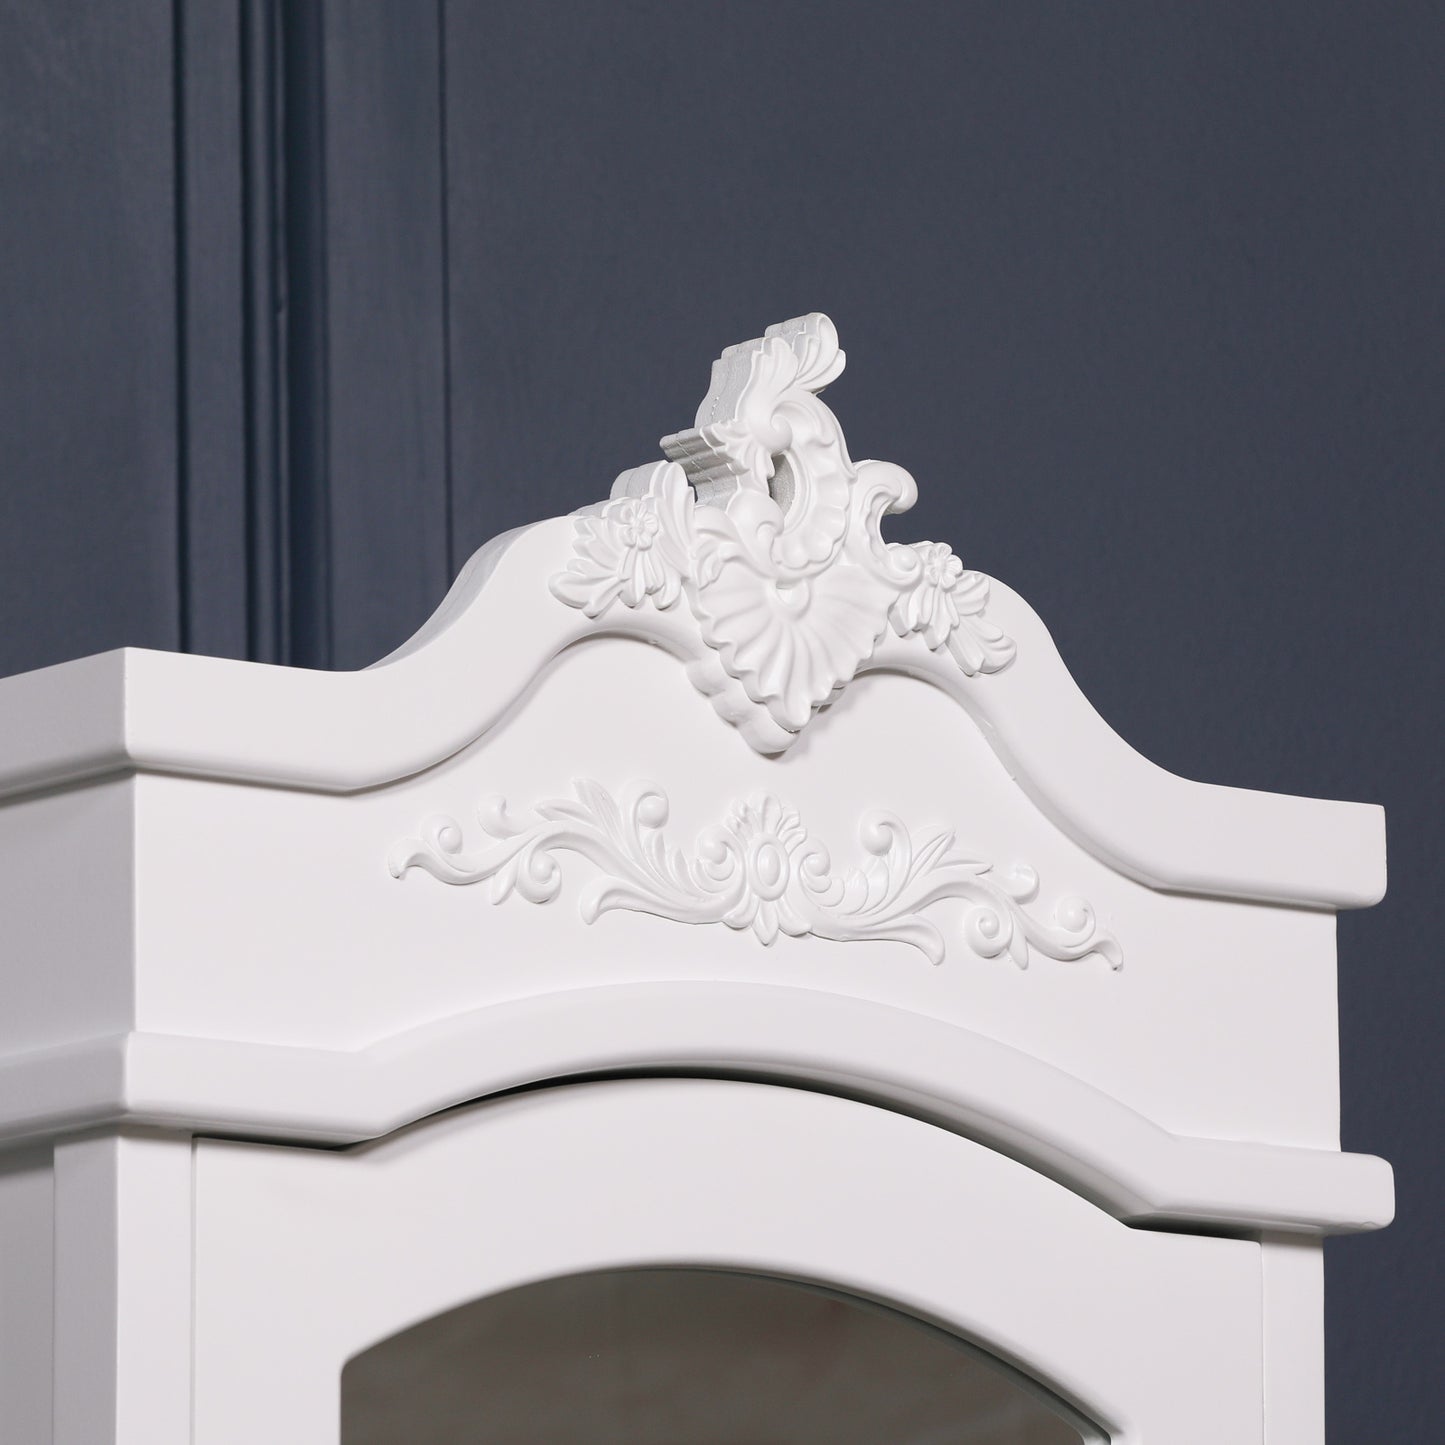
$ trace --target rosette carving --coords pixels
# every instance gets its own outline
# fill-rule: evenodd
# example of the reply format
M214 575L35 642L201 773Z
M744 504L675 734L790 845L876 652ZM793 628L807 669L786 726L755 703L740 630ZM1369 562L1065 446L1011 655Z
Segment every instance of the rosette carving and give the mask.
M842 372L845 358L829 318L816 314L769 328L764 338L727 349L714 365L711 387L693 428L662 439L667 462L622 473L608 502L578 515L573 558L549 583L554 596L596 619L613 606L672 608L683 598L716 665L693 668L693 681L764 751L781 751L872 656L890 623L901 637L916 636L970 675L997 671L1013 660L1013 642L987 618L988 580L963 566L944 543L890 544L881 539L881 518L912 506L917 488L908 472L888 462L851 461L838 420L816 394Z
M794 809L766 793L731 807L722 821L700 833L690 851L679 850L665 835L670 810L666 794L650 784L635 784L617 799L595 782L577 781L573 797L536 803L530 821L516 822L500 797L485 798L477 810L484 840L470 849L460 823L438 814L392 848L387 864L394 878L418 867L449 885L488 884L494 904L516 894L536 904L555 899L564 879L557 853L580 854L599 871L579 896L581 916L590 924L608 910L630 909L690 924L720 923L771 945L781 936L816 936L837 941L893 940L914 946L936 965L947 955L944 933L923 913L947 899L963 902L960 935L974 953L989 959L1006 955L1022 969L1035 951L1061 962L1098 954L1116 970L1123 965L1120 948L1082 897L1057 899L1047 920L1027 910L1040 891L1036 871L1021 862L1004 871L959 850L952 831L938 830L916 841L900 819L881 810L863 814L858 830L862 858L840 871Z

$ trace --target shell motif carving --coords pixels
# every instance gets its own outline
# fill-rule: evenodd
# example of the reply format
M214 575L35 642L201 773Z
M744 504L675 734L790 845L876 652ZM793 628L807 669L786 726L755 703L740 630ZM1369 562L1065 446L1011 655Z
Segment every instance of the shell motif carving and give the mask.
M1036 899L1040 884L1034 869L1019 862L1001 874L989 862L960 852L951 831L935 831L916 841L901 820L886 812L866 812L859 823L860 860L839 871L795 810L768 794L732 806L722 821L702 832L689 853L668 840L669 798L656 786L635 783L617 799L593 781L574 782L575 797L541 801L528 822L516 822L499 796L484 799L477 812L486 840L469 850L461 825L451 816L434 815L392 848L387 865L395 878L415 867L452 886L488 883L493 904L517 894L536 904L556 898L563 880L557 853L581 854L600 872L581 893L580 912L588 924L609 910L630 909L689 924L723 924L771 946L781 934L847 941L886 939L910 944L937 965L946 957L945 937L924 912L946 899L964 903L961 934L974 953L991 959L1005 954L1023 969L1034 951L1063 962L1097 954L1115 969L1122 967L1122 950L1082 897L1060 897L1046 921L1024 907Z
M915 636L970 675L999 671L1014 658L1014 643L986 615L989 579L966 569L945 543L885 544L880 519L914 504L917 487L908 472L888 462L852 462L838 421L817 394L843 370L845 358L829 318L815 314L770 327L763 338L724 350L693 428L662 439L666 461L623 473L613 486L611 500L577 515L573 558L549 583L555 597L597 619L614 607L689 608L709 653L690 670L694 682L761 752L779 753L854 676L891 625L901 638Z

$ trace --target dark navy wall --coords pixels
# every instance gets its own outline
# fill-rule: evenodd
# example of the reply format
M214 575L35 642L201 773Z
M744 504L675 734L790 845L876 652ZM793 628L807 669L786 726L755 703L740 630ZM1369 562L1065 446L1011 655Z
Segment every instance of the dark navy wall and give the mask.
M1390 810L1392 884L1384 906L1340 921L1345 1145L1396 1161L1402 1217L1388 1233L1329 1246L1331 1442L1439 1438L1445 1286L1439 1249L1442 979L1433 948L1442 844L1438 683L1445 625L1439 558L1445 454L1445 17L1436 5L1299 0L1183 6L1112 3L488 3L97 0L0 0L0 672L129 642L335 667L361 665L399 643L425 616L466 554L493 532L591 500L692 415L716 349L809 308L831 313L853 360L830 395L858 454L893 458L916 473L922 498L904 534L939 536L1031 598L1102 713L1143 753L1186 775L1274 790L1379 800Z
M169 8L144 2L128 9L82 0L72 10L0 0L0 669L6 672L117 645L124 640L171 648L180 642L175 507L177 464L170 84Z
M65 0L0 0L0 614L0 674L129 643L316 666L359 665L403 639L429 612L448 581L444 234L439 7L399 0L328 6L267 0Z

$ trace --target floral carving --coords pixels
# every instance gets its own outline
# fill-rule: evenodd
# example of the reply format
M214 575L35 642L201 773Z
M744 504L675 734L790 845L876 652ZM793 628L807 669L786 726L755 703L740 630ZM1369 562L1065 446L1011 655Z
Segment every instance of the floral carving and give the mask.
M657 607L667 610L678 600L691 543L691 496L681 469L665 464L639 470L649 473L640 494L623 493L590 514L579 515L573 557L568 569L552 577L550 585L555 596L595 618L603 614L616 601L634 609L650 598Z
M917 633L934 652L945 648L967 675L996 671L1006 666L1015 655L1015 643L985 616L990 580L981 573L966 570L947 544L926 542L913 544L922 564L919 576L911 588L894 601L888 617L899 636Z
M468 850L462 827L450 816L436 815L393 847L387 863L398 879L414 866L451 885L488 883L494 904L516 893L535 904L555 899L563 881L558 852L585 857L601 874L584 885L580 913L589 924L611 909L629 909L691 924L720 923L772 945L780 935L815 936L840 941L886 939L910 944L936 964L946 957L944 934L924 912L947 899L964 903L960 933L973 952L989 959L1006 954L1022 969L1035 951L1062 962L1096 954L1117 970L1123 964L1119 945L1083 898L1067 896L1057 901L1047 922L1024 907L1037 898L1039 883L1035 870L1021 863L1000 874L990 862L961 853L950 830L935 831L916 843L904 823L887 812L869 812L859 821L860 861L835 872L827 848L810 833L797 812L769 794L733 806L721 822L702 831L689 854L667 840L668 798L653 785L635 784L618 799L593 781L577 781L573 798L543 800L528 823L515 822L500 797L485 798L477 811L486 840Z
M720 711L766 751L782 750L871 657L890 624L901 637L917 634L935 652L946 651L967 675L997 671L1013 661L1014 645L986 616L988 579L967 571L944 544L885 544L880 519L913 505L917 489L909 473L887 462L851 462L838 421L815 394L842 372L844 361L831 321L816 314L770 328L762 339L726 350L714 366L712 385L692 429L662 439L669 462L626 472L616 480L609 502L578 515L572 560L549 584L557 598L596 619L613 606L671 608L682 596L718 666L694 669L694 680Z

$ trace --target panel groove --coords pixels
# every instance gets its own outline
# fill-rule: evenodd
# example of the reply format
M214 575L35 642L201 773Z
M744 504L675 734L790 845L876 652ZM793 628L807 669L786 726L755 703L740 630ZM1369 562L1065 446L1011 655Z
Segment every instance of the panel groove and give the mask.
M450 266L451 262L450 231L450 173L448 155L448 102L446 48L446 0L437 0L438 72L438 97L437 114L440 160L440 262L443 392L443 444L442 451L444 537L446 580L454 578L458 570L455 539L452 449L452 379Z
M173 110L176 360L178 638L182 650L237 657L247 654L246 452L244 391L241 10L235 0L199 7L176 0L171 9L175 53Z
M187 488L190 472L190 420L188 414L188 282L190 255L187 233L188 199L185 135L186 70L185 7L181 0L175 0L172 10L172 90L173 124L172 147L175 198L173 218L176 278L175 299L176 364L175 369L177 453L176 484L176 568L178 607L178 640L181 651L194 650L193 597L190 582L191 522Z
M287 430L286 434L285 503L288 510L286 565L289 606L286 662L325 669L332 662L331 555L328 485L329 467L326 119L324 10L318 0L303 0L280 8L282 157L280 239L286 302L284 349Z
M243 322L239 387L244 418L245 574L246 616L244 655L254 660L325 668L331 656L330 555L328 508L326 201L322 6L315 4L280 5L276 0L244 0L239 50L242 208L240 260Z
M245 0L241 47L244 203L243 235L244 347L244 405L246 424L247 655L255 661L289 662L288 630L287 521L284 504L286 415L284 387L284 277L277 232L277 171L281 164L277 135L276 6L269 0Z

